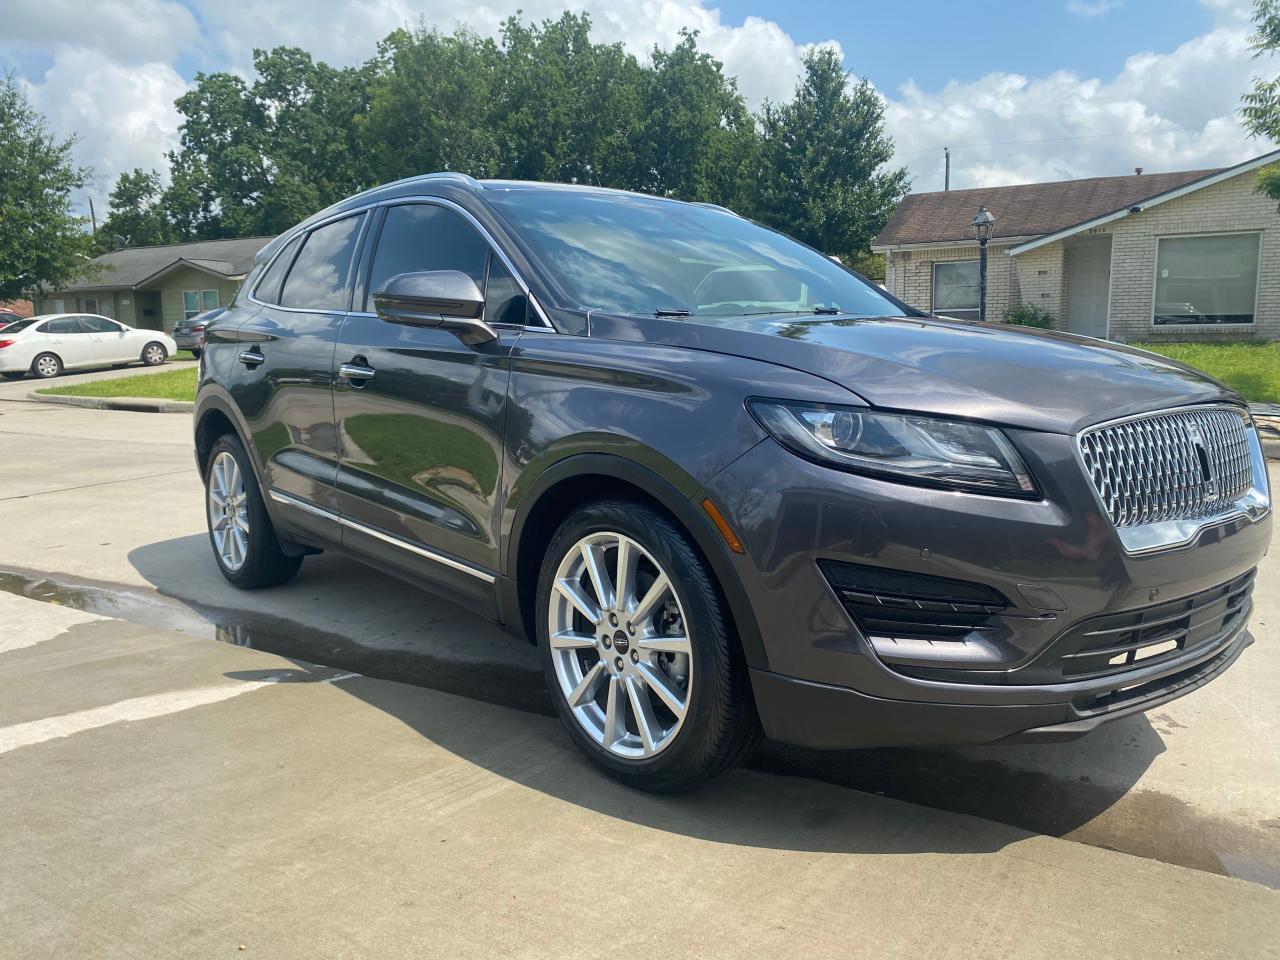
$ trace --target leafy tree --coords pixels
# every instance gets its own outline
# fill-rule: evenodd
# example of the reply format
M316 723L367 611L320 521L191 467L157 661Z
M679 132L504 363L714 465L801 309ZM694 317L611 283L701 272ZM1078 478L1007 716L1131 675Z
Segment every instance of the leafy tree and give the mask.
M84 188L91 178L91 171L75 164L70 154L75 139L59 140L49 130L45 118L31 106L24 92L10 76L0 80L0 300L14 299L40 284L57 287L74 278L93 273L87 258L92 248L92 236L84 230L85 220L72 211L72 191Z
M1280 74L1269 80L1258 78L1243 98L1244 105L1241 112L1245 125L1253 135L1280 143ZM1280 52L1280 0L1255 0L1253 20L1256 29L1250 41L1256 58L1266 54ZM1280 202L1280 165L1273 164L1260 171L1258 179L1258 191Z
M722 64L696 48L696 31L681 31L681 41L668 52L655 47L652 53L652 68L646 72L641 110L642 119L635 149L636 169L628 187L646 192L689 200L732 204L736 198L743 169L754 148L757 132L734 80L723 75Z
M121 174L109 197L109 213L97 235L98 249L104 251L114 249L116 237L120 237L130 246L152 245L174 242L175 232L165 213L164 193L159 172L136 168L132 171Z
M804 75L792 101L782 104L765 103L760 116L761 137L747 190L746 207L753 216L830 254L863 254L906 191L909 183L906 168L889 169L894 144L884 129L884 103L867 80L851 83L836 53L831 48L816 48L804 56Z

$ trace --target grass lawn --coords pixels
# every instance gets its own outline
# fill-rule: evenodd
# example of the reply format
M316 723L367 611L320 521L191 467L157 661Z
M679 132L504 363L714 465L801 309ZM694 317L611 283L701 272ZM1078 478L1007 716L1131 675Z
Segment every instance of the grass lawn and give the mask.
M195 399L198 369L194 366L186 366L152 374L143 374L61 387L53 387L36 390L39 394L93 397L137 397L192 401Z
M1280 342L1260 343L1206 344L1194 343L1137 343L1133 345L1174 359L1201 370L1239 391L1248 401L1280 404Z

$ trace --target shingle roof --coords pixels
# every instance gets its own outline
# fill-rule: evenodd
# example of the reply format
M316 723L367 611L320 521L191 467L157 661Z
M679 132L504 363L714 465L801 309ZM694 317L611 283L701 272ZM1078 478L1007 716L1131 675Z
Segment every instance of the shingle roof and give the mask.
M184 259L212 272L235 278L248 272L258 251L271 241L273 237L253 237L178 244L124 248L95 258L94 262L104 268L98 277L79 280L62 288L64 290L91 289L109 287L133 287Z
M985 206L996 218L992 239L1017 237L1028 238L1052 233L1105 214L1137 205L1145 200L1217 173L1218 169L1110 177L952 191L910 194L901 202L873 244L883 246L973 239L970 221L980 206Z

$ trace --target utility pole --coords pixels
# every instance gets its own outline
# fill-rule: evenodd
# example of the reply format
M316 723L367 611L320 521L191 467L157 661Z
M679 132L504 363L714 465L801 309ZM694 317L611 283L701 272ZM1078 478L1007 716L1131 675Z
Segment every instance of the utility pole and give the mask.
M944 191L949 191L951 161L949 147L944 147L945 166Z
M96 214L92 197L89 197L89 204L91 215L91 220L93 233L95 236L98 228L97 226Z

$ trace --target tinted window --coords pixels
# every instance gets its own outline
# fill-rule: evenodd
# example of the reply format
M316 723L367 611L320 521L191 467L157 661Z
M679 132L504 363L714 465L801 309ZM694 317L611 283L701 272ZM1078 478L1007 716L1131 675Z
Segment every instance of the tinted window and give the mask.
M42 318L38 316L29 318L18 320L5 327L5 333L16 333L33 325L39 322Z
M362 216L357 215L319 227L308 235L285 281L280 300L282 306L315 310L347 310L347 283Z
M89 331L99 333L120 333L121 327L112 321L101 317L85 317L81 319L87 327Z
M255 289L254 296L262 302L274 304L278 304L282 283L298 244L300 238L296 236L289 241L264 274Z
M819 307L859 316L902 315L903 310L873 287L822 254L780 234L721 210L638 196L552 189L487 190L485 198L507 218L537 254L543 268L557 280L576 305L613 312L651 315L661 308L690 311L690 320L758 314L808 313Z
M79 334L87 332L82 326L78 317L66 317L48 321L41 329L41 332L52 334Z
M371 269L365 311L373 312L373 294L381 289L388 278L403 273L439 270L458 270L468 274L480 285L484 284L487 244L477 231L460 214L441 206L422 204L389 207L379 238Z
M485 288L486 299L485 320L491 323L523 324L526 322L527 298L501 260L495 255L491 255L487 281Z

